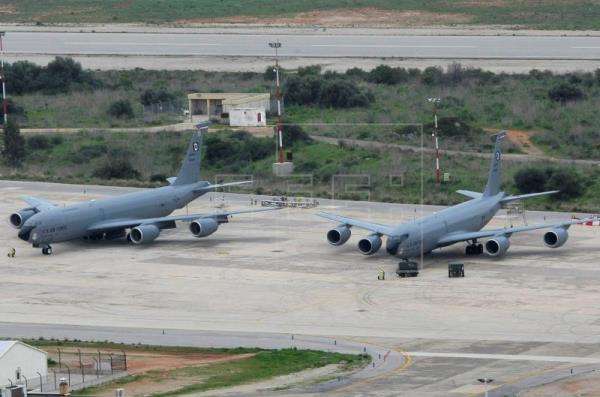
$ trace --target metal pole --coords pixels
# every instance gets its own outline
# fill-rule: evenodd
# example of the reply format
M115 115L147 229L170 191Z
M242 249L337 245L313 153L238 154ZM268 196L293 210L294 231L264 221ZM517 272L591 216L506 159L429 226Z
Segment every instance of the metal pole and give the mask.
M0 32L0 57L1 55L0 64L0 76L2 83L2 102L4 117L4 126L6 126L8 119L8 105L6 95L5 75L4 70L4 60L5 56L4 49L3 37L5 36L5 32Z
M66 366L68 373L68 382L70 388L71 385L71 376L70 367L66 364L64 365Z
M437 185L440 185L441 181L440 158L439 146L438 137L438 127L437 106L440 101L440 98L428 98L429 102L433 103L434 127L432 134L432 138L435 150L436 160L435 164L436 182Z
M57 348L58 354L58 359L59 369L63 368L62 367L61 358L61 352L60 348Z
M281 101L280 78L279 74L278 53L278 48L282 47L278 39L276 42L269 42L269 46L275 50L275 63L276 85L277 113L278 112L277 130L278 152L278 162L283 164L284 160L284 151L282 133L282 112Z
M82 376L82 383L85 383L85 378L84 369L82 363L82 358L80 349L78 349L79 362L81 374Z
M28 388L28 381L26 376L22 375L21 375L25 380L25 387L27 391Z
M54 380L55 391L57 388L57 383L56 372L57 371L53 370Z
M40 382L40 392L43 393L43 383L42 376L40 372L36 371L36 372L39 376Z

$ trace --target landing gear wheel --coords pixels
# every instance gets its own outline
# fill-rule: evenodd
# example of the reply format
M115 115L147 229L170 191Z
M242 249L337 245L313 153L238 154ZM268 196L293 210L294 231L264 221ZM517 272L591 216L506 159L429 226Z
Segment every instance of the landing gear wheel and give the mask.
M482 255L484 251L483 244L478 244L477 247L477 254Z
M467 256L478 255L483 254L483 245L474 243L473 244L469 244L466 248L465 252Z
M129 243L132 243L131 234L129 233L127 233L126 238Z
M52 255L52 247L50 246L45 246L47 247L43 247L42 250L43 255Z

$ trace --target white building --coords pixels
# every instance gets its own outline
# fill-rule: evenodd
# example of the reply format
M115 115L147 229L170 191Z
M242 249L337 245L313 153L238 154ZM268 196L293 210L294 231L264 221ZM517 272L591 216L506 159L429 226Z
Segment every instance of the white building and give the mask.
M24 382L23 376L31 380L39 378L38 371L44 378L47 374L47 353L41 350L18 341L0 341L0 387L10 385L9 379L15 384Z
M266 113L264 108L238 108L230 110L229 115L230 126L266 126Z

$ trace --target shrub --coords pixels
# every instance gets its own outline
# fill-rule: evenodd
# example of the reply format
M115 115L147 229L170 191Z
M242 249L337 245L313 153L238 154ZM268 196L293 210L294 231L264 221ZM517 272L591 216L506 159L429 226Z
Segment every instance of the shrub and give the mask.
M345 73L347 77L354 77L362 79L367 79L369 75L369 72L367 72L362 69L357 67L352 67L354 68L347 69Z
M159 103L166 103L174 101L177 97L175 95L163 89L156 90L148 89L143 92L140 96L140 100L143 105L146 106Z
M283 141L284 147L289 147L299 142L304 143L308 143L312 142L312 138L298 125L293 124L291 125L283 125Z
M11 166L16 166L20 165L25 156L25 140L20 134L20 129L17 123L13 119L9 118L3 133L4 147L3 154L6 163Z
M368 79L373 83L382 84L393 85L407 80L409 75L406 69L397 67L395 68L385 65L380 65L370 71Z
M437 67L427 67L423 72L421 77L424 84L429 85L433 85L440 84L443 80L443 72L441 68Z
M310 66L300 67L296 70L298 75L303 77L313 75L317 75L317 76L321 74L322 68L320 65L308 65Z
M554 101L564 104L569 101L575 101L580 99L584 96L582 91L577 87L571 84L563 83L550 89L548 93L549 98Z
M106 161L93 172L94 177L105 179L140 179L140 174L132 165L128 159L121 157L115 158L107 158Z
M51 148L52 146L51 140L46 136L44 135L36 135L29 137L26 139L27 147L28 149L33 150L43 150Z
M547 172L538 168L529 167L521 169L514 175L514 181L517 188L520 192L525 194L529 193L545 191L548 176Z
M166 176L163 174L154 174L150 176L149 180L152 182L165 182L166 180Z
M134 118L134 113L131 104L128 100L119 100L114 102L109 106L108 113L111 116L118 118Z
M365 89L361 89L355 82L337 77L328 79L321 76L309 75L304 77L298 76L292 76L286 80L285 93L285 98L287 103L303 105L313 105L317 104L324 107L345 108L351 107L366 106L374 100L373 95Z
M544 168L535 168L531 167L520 170L514 176L515 185L521 193L529 193L546 191L551 190L559 190L555 197L568 199L578 197L584 194L585 190L584 178L576 171L572 169L548 167Z
M552 169L552 170L545 189L552 190L560 190L556 195L556 197L569 199L579 197L585 193L585 184L583 178L579 173L572 169L560 168Z

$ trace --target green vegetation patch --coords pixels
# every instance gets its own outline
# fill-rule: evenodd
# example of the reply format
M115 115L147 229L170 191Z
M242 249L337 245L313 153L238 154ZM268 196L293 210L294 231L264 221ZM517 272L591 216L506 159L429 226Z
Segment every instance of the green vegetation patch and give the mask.
M290 0L283 2L275 0L222 0L217 3L210 0L99 0L5 0L3 4L0 22L24 22L53 23L60 22L83 23L123 23L132 22L155 23L202 20L209 22L211 19L241 16L260 17L282 17L291 16L300 12L363 8L367 7L393 11L424 12L441 16L432 20L433 24L447 25L453 21L444 19L444 15L459 15L462 23L471 24L517 25L543 29L557 28L562 29L600 29L600 6L597 2L588 0L551 0L529 1L509 0L493 2L486 1L408 0L314 0Z

